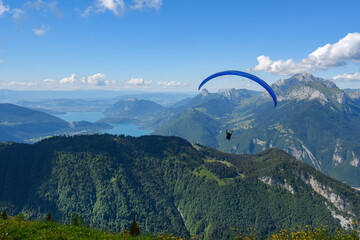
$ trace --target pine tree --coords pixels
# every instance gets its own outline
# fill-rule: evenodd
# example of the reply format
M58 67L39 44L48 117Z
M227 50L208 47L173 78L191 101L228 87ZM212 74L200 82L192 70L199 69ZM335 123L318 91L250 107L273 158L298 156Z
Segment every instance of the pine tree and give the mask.
M135 216L133 219L133 221L130 227L130 235L133 236L138 236L140 233L140 229L138 225L135 220Z
M6 209L4 209L1 215L1 219L6 220L8 219L7 212L6 214Z
M79 226L79 218L77 214L76 213L72 213L71 222L72 225L75 226Z
M46 220L48 222L54 222L54 220L53 220L50 212L49 210Z

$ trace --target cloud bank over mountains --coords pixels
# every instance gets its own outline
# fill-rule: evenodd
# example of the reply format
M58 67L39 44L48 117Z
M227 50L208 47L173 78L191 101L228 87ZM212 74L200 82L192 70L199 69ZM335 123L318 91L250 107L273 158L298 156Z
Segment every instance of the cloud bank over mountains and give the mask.
M62 78L58 80L50 78L47 78L41 81L30 82L26 82L12 81L11 82L5 81L0 81L0 88L19 90L31 89L35 90L40 89L53 89L62 90L85 89L106 89L110 90L133 89L151 89L153 82L152 80L145 80L142 78L133 78L133 77L128 80L117 81L113 80L109 80L105 74L101 73L97 73L86 77L84 76L80 77L74 73L69 76ZM157 82L156 84L164 88L183 88L189 86L185 83L183 83L176 81L170 81L168 82Z
M360 73L349 74L345 73L346 74L338 75L334 77L333 78L334 81L343 82L353 82L360 81Z
M348 34L337 42L333 44L329 43L317 49L308 55L308 57L303 59L298 62L294 62L292 59L284 60L271 60L269 56L262 55L257 58L258 64L250 70L257 71L262 71L280 75L291 75L303 72L313 72L319 70L324 70L335 67L342 66L346 66L349 61L359 63L360 59L360 33L355 32ZM350 74L339 75L333 78L335 80L346 79L355 81L359 80L358 73Z
M125 84L135 86L147 86L151 85L152 81L153 80L144 81L143 78L134 78L132 77L131 79L125 82Z

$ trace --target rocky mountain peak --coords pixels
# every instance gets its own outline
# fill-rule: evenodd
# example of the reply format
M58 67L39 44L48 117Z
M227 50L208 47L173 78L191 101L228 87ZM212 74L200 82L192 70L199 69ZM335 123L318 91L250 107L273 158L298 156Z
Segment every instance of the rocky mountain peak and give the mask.
M134 102L138 100L134 98L126 98L124 99L123 100L123 101L128 102Z
M344 94L336 85L334 82L327 80L322 78L316 77L309 73L298 73L287 79L281 79L276 82L273 87L278 96L278 101L296 99L303 100L307 99L312 100L318 99L323 105L327 102L333 100L341 104L345 101ZM325 91L324 89L329 89Z
M287 79L281 79L277 81L274 85L282 90L287 90L301 84L305 84L313 82L319 82L323 84L324 86L333 88L337 88L336 84L333 82L328 80L313 76L311 73L298 73Z
M312 81L316 79L311 73L300 73L293 75L292 79L293 78L297 79L301 82L307 82Z
M207 89L205 87L202 91L201 95L203 96L201 97L207 97L209 93Z
M239 97L240 93L236 89L232 88L233 89L220 89L218 92L218 93L226 98L231 99L233 97Z

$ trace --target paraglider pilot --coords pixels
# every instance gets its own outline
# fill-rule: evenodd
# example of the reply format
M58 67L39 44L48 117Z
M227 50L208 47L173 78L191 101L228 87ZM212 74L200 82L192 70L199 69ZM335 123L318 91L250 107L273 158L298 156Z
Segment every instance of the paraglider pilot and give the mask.
M226 131L226 135L227 133L226 139L229 140L231 139L231 134L232 136L233 131L229 132L227 128Z

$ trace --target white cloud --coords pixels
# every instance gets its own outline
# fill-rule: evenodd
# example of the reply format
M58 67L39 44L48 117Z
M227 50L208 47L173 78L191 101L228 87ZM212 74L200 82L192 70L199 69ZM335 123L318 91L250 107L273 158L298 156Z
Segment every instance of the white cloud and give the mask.
M159 85L167 88L180 86L181 84L181 83L176 81L172 81L168 82L164 81L165 82L158 82Z
M48 3L47 7L50 12L55 13L58 18L59 18L63 17L63 13L59 10L58 11L57 6L58 2L57 1L53 1L49 3Z
M10 11L10 7L9 6L5 6L2 1L3 0L0 0L0 17L6 12Z
M84 83L87 83L92 85L101 86L109 86L110 84L110 82L106 80L106 75L101 73L98 73L90 76L89 75L86 82L85 78L82 79L83 84Z
M269 56L266 56L262 55L257 58L258 62L258 65L251 69L249 70L259 71L263 71L273 73L280 75L290 75L295 74L301 72L307 72L312 70L313 66L303 63L303 59L300 63L296 63L291 59L284 61L282 60L272 61Z
M15 86L26 87L30 87L35 86L35 83L29 82L20 82L12 81L14 82L10 82L6 85L9 87Z
M46 15L48 11L49 12L53 13L59 18L60 18L64 15L63 14L60 10L57 9L58 2L56 1L49 1L45 2L42 0L38 0L34 1L28 1L23 4L23 9L21 9L17 8L17 12L12 11L14 19L20 18L22 14L23 15L27 15L25 14L31 10L41 11Z
M50 27L45 25L43 25L39 28L33 28L33 32L38 36L45 36L45 34L49 31Z
M14 19L17 20L21 19L22 15L23 17L24 11L18 8L16 8L11 11L11 12Z
M58 83L61 85L69 85L67 86L82 88L88 86L107 86L114 85L117 83L114 81L109 82L111 81L106 80L106 75L101 73L96 73L98 74L91 75L87 77L88 78L84 77L79 78L76 74L73 74L69 77L62 78L62 79L57 82L58 81L48 78L49 79L44 79L43 82L45 84L53 84L54 86Z
M5 88L21 90L25 90L30 88L33 89L54 89L59 90L64 89L62 90L75 89L108 89L111 87L113 90L119 87L116 81L112 81L106 80L106 75L101 73L94 74L87 77L78 77L75 73L70 76L63 78L59 80L56 80L52 78L46 78L42 80L38 81L28 82L23 82L11 81L13 82L5 81L0 81L0 88Z
M284 60L286 61L280 60L274 61L269 58L271 57L262 55L257 58L259 64L254 67L250 70L259 71L263 71L272 73L280 75L291 75L296 73L305 72L309 72L321 69L326 69L337 66L341 66L346 65L346 61L353 61L357 62L360 61L360 33L350 33L348 34L337 42L333 44L327 44L317 49L308 55L308 57L303 59L296 63L292 59Z
M33 82L23 82L11 81L11 82L4 80L5 81L0 81L0 88L5 89L23 90L30 89L28 88L33 88L37 86L37 84Z
M151 85L152 81L153 80L145 81L142 79L144 78L131 78L130 80L126 81L127 86L128 85L141 86L146 86Z
M56 83L56 80L50 79L45 79L44 78L43 83L49 84L53 84Z
M2 59L0 59L0 63L6 62Z
M113 12L114 14L119 16L124 12L125 8L125 4L124 0L96 0L93 4L88 7L84 11L80 13L82 15L81 16L85 17L89 16L91 12L104 12L107 10Z
M349 74L345 73L345 74L335 76L334 78L333 76L333 80L339 82L355 82L360 81L360 73Z
M108 10L112 12L116 15L121 15L123 12L125 8L125 5L124 0L97 0L96 4L98 12L99 11L104 11Z
M93 4L88 7L82 12L80 14L84 17L88 16L93 12L102 12L109 11L113 13L118 16L122 15L126 9L136 9L153 8L157 10L159 10L162 4L162 0L132 0L133 4L128 3L130 4L125 3L125 0L96 0Z
M58 8L57 10L57 6L58 2L56 1L51 1L53 2L49 2L47 5L47 9L51 12L56 14L55 15L59 18L62 18L63 14Z
M28 1L23 5L27 8L37 9L38 10L44 7L45 5L45 3L41 0L38 0L34 1Z
M69 77L67 77L60 80L59 83L64 84L72 84L76 83L78 78L77 78L76 74L73 74Z
M157 10L159 10L162 4L162 0L134 0L135 4L131 7L135 9L149 8L153 8Z
M82 12L80 10L80 14L82 17L86 17L90 15L91 11L93 11L93 7L91 6L90 5L87 9Z

